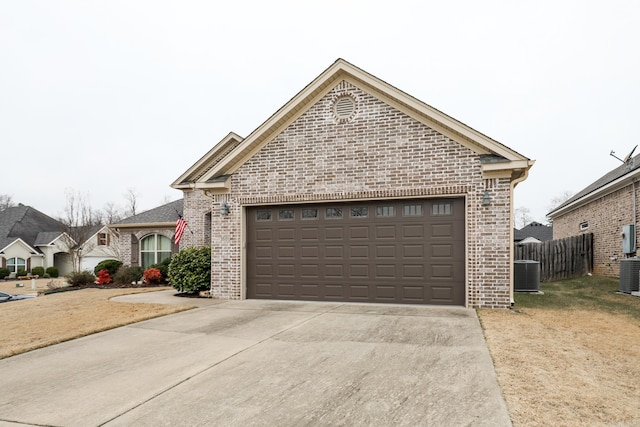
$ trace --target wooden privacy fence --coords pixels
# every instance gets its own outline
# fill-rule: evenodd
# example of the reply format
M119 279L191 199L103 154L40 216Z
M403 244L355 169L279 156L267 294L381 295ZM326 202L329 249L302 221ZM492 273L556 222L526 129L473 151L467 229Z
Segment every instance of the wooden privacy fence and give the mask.
M549 281L585 275L593 270L593 234L589 233L540 243L530 243L520 244L516 243L514 249L514 260L530 260L539 261L541 266L541 272L540 277L541 281Z

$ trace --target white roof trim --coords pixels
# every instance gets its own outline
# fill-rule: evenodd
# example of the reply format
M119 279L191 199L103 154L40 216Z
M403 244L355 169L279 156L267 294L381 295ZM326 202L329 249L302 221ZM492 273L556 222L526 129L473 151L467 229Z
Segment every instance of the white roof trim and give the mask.
M200 178L201 182L217 176L233 173L258 151L261 147L269 142L271 135L277 135L281 130L305 111L334 86L332 83L347 79L362 82L367 89L376 91L445 128L477 145L476 151L482 154L484 149L484 153L494 153L505 158L511 162L524 162L527 168L531 166L530 160L524 156L432 107L405 93L342 59L338 59L334 64L327 69L256 129L207 173ZM503 169L521 168L507 162L502 165ZM194 164L190 171L196 169ZM205 162L202 158L198 162Z
M630 173L610 182L599 188L575 200L569 204L548 213L547 216L553 218L560 216L585 205L592 201L625 187L631 184L640 177L640 169L636 169Z

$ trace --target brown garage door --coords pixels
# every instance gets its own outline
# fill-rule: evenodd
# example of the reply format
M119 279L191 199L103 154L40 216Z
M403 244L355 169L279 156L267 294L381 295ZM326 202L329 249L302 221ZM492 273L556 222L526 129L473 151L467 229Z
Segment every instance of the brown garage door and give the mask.
M408 200L379 201L306 205L290 205L251 207L247 212L247 298L276 299L464 305L465 262L464 231L464 203L462 199L412 199Z

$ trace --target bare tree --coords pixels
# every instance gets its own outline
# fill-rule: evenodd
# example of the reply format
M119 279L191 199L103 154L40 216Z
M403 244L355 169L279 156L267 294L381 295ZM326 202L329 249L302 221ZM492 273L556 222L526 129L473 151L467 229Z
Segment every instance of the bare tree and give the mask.
M65 238L70 251L72 267L73 271L79 271L81 264L82 252L88 252L96 245L86 241L90 237L94 227L101 225L103 221L102 214L99 210L94 209L90 206L88 194L69 189L66 190L66 203L64 217L58 219L64 224Z
M0 211L4 210L10 207L12 207L16 205L13 201L13 197L10 195L9 195L4 194L0 195Z
M124 195L125 199L127 203L125 210L126 216L132 216L136 215L137 211L137 199L139 194L135 188L129 187Z
M514 216L514 225L518 230L524 227L528 224L534 220L531 216L530 209L525 207L519 207L515 209Z
M549 212L560 206L563 203L572 197L574 194L572 191L566 190L559 194L560 195L555 196L551 199L547 205L547 209Z
M121 220L123 215L119 207L113 202L108 202L104 204L103 213L103 217L105 224L112 224L117 222Z

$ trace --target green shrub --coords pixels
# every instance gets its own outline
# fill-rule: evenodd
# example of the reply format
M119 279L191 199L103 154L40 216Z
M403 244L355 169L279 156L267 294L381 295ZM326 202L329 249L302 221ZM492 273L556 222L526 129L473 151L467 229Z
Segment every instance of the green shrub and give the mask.
M48 274L51 278L55 278L59 277L59 272L58 268L54 267L48 267L46 270L46 274Z
M98 275L101 270L106 270L113 277L118 270L123 264L120 260L110 259L108 260L104 260L98 263L94 269L94 274Z
M210 289L211 273L211 249L208 247L192 247L180 251L172 256L169 268L169 280L174 288L183 292L191 294Z
M45 271L44 267L38 266L37 267L33 267L31 270L31 274L34 275L43 276L45 272Z
M127 285L131 284L132 282L136 282L140 281L143 276L144 269L139 266L121 266L113 276L114 282L118 284Z
M88 271L83 271L81 272L73 272L66 276L70 285L75 286L81 286L90 285L95 283L96 279L95 275Z
M168 276L169 266L171 261L171 257L165 259L159 263L151 265L150 268L157 268L160 272L162 276L162 283L166 283L168 280Z
M0 268L0 279L3 279L10 275L10 270L6 268Z
M26 270L23 269L19 269L16 274L16 276L20 277L21 276L26 276L28 274Z
M51 277L49 274L45 273L42 275L42 278L47 279Z

